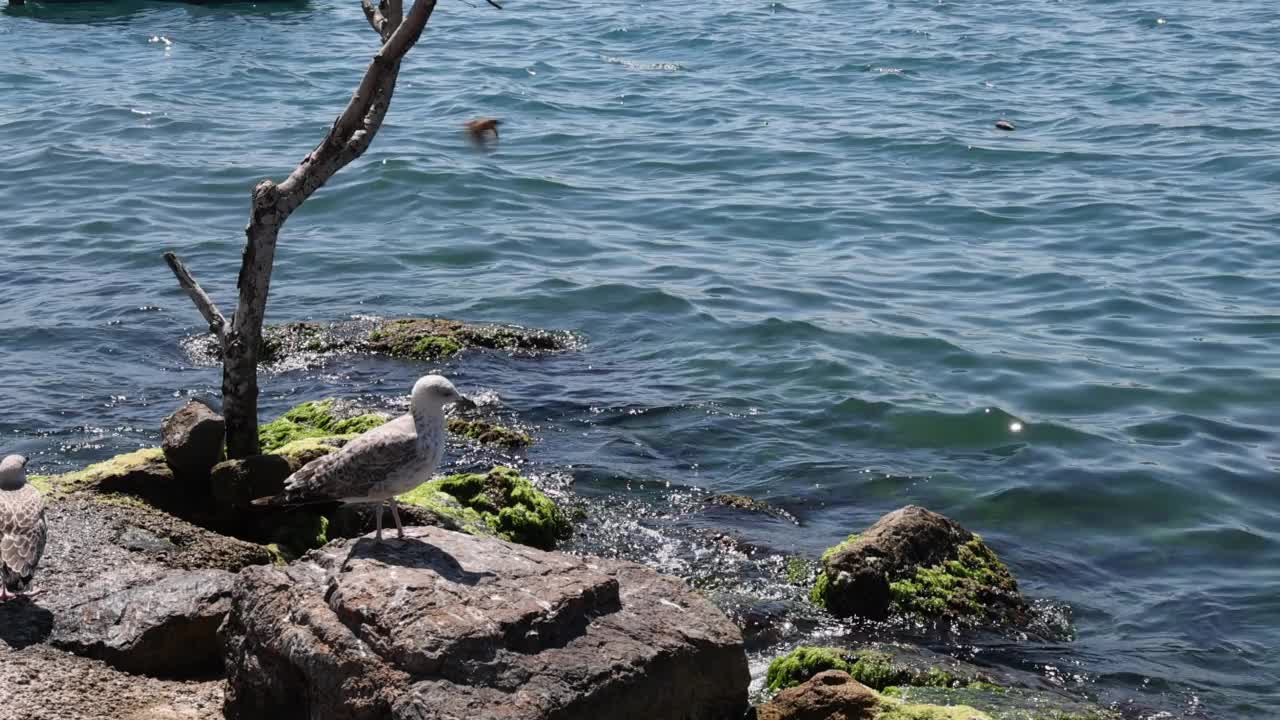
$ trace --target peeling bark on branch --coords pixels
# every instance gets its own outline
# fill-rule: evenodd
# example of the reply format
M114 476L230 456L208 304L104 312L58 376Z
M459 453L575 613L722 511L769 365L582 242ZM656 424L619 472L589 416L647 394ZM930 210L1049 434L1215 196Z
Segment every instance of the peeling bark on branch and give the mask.
M366 18L383 42L348 104L325 137L280 184L264 179L253 190L250 218L238 281L239 298L235 313L228 322L174 254L166 253L165 257L179 281L221 340L223 360L223 415L226 421L228 456L242 458L259 453L257 406L258 393L257 368L266 305L279 230L293 211L343 167L363 154L380 128L391 101L403 57L419 39L435 7L437 0L415 0L407 16L403 14L402 0L381 0L376 8L371 0L360 0Z
M225 336L227 325L225 318L212 300L198 283L175 253L171 252L165 252L163 257L176 277L181 288L185 290L209 325L210 332L214 333L221 341Z

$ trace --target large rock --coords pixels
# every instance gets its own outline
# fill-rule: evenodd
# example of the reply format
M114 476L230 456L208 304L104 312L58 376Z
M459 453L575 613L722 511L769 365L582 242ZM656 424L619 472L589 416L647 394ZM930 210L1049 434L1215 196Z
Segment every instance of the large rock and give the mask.
M804 684L784 690L770 702L756 709L756 720L870 720L879 714L880 698L876 692L855 680L848 673L838 670L829 670L817 674Z
M479 718L657 720L716 720L741 717L749 679L740 633L716 608L682 582L632 563L551 553L492 538L475 537L431 527L406 529L407 538L376 545L368 538L326 545L290 567L251 568L242 573L222 635L228 683L224 709L228 718L330 718L338 720Z
M122 670L155 676L172 677L190 676L217 670L222 659L215 632L228 611L236 575L220 570L180 571L138 578L139 582L88 601L79 603L57 616L49 640L54 646L86 656L101 659Z
M851 535L845 542L830 549L822 556L822 565L811 598L836 615L882 619L895 611L978 624L1023 625L1029 620L1029 608L1009 570L979 537L942 515L917 506L907 506L883 516L866 533Z
M161 425L163 454L167 463L179 477L204 478L208 477L210 469L221 460L223 454L225 431L225 420L205 404L195 400L189 400L185 405L163 420Z

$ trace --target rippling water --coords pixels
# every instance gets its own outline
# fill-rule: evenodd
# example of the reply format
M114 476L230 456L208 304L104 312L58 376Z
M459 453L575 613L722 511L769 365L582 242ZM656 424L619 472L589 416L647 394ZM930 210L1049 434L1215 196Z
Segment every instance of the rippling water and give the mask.
M289 221L281 241L269 314L273 321L428 313L572 329L590 339L584 353L534 361L470 355L448 366L464 386L494 389L511 412L542 429L532 462L575 469L579 491L618 497L648 485L751 493L792 511L802 524L761 528L739 519L735 534L790 552L814 553L900 504L924 503L984 533L1009 560L1032 595L1072 606L1076 640L1036 649L1023 664L1048 678L1175 715L1254 719L1274 712L1280 675L1280 248L1280 16L1270 2L870 2L540 3L510 0L505 11L443 2L404 70L388 123L366 156L345 170ZM176 248L211 292L230 306L252 183L284 175L321 136L349 95L374 45L356 2L317 1L297 4L196 6L134 2L12 8L0 15L0 308L4 450L31 453L42 471L75 465L154 440L157 423L181 394L217 392L217 370L191 361L178 342L200 324L159 257ZM422 365L332 358L270 374L264 381L265 413L322 393L384 399L403 392ZM504 118L502 142L487 154L467 146L459 124L479 114ZM1018 125L1012 134L992 128L1002 116Z

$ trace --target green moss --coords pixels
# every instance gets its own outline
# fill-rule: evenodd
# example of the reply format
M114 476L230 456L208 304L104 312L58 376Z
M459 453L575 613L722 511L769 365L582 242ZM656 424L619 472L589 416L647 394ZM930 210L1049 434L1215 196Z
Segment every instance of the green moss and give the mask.
M812 574L813 568L809 562L801 558L792 557L786 561L785 570L786 578L789 583L793 585L803 585L807 583Z
M948 706L913 704L903 702L898 699L890 697L884 697L880 704L876 720L992 720L991 716L986 713L969 706L961 705Z
M829 548L821 555L821 560L824 564L835 554L853 543L858 539L859 535L857 532L848 536L845 541Z
M802 684L818 673L829 670L842 670L851 674L853 664L847 659L843 650L829 647L801 646L787 654L774 659L769 665L766 676L767 687L771 690L778 690Z
M350 439L356 435L347 435L345 436L326 436L322 438L315 438L311 437L295 440L273 450L271 454L280 456L286 459L294 472L308 463L318 458L332 453L339 449L339 445L334 441L345 438Z
M468 531L480 534L492 534L508 540L545 549L554 548L557 539L564 536L570 529L569 522L554 502L516 471L506 467L495 467L487 473L458 474L431 481L399 497L400 501L429 509L458 521Z
M950 719L948 715L928 715L926 709L936 713L943 709L960 708L977 709L977 717L995 720L1120 720L1120 716L1113 711L1096 706L1070 700L1058 695L1035 691L992 687L984 683L972 683L966 687L954 688L900 687L891 694L887 692L884 707L888 708L890 702L900 702L904 708L912 708L918 714L880 715L877 720L887 717L897 720L904 718L908 720L941 718Z
M297 559L297 556L289 552L276 543L272 543L263 546L270 556L271 560L271 564L279 566L287 565L290 562Z
M463 349L463 343L457 336L458 323L432 319L400 319L383 322L368 335L368 342L370 349L398 357L422 360L437 360L455 355Z
M172 476L164 460L163 451L159 448L145 448L133 452L121 454L102 462L91 465L81 470L57 475L28 477L29 481L44 493L52 497L62 497L70 493L95 488L104 478L115 478L142 472Z
M844 671L861 683L877 690L900 686L949 688L961 685L965 682L946 669L936 666L921 670L898 661L888 652L872 648L852 650L830 647L801 646L786 655L774 659L769 666L766 677L767 687L772 691L801 684L819 672L834 669Z
M1016 593L1016 583L1008 569L976 534L973 539L959 547L957 558L929 567L917 568L912 576L890 583L890 589L895 609L901 612L909 612L932 616L973 617L984 617L989 613L982 596L993 588Z
M477 441L483 444L500 446L512 449L526 447L533 443L533 438L525 433L489 422L480 420L457 418L449 418L447 428L450 433Z
M53 482L53 476L45 475L27 475L27 482L33 486L43 494L48 495L52 494L54 489Z
M810 600L816 605L823 607L827 607L827 595L830 589L830 579L825 571L820 571L813 587L810 592Z
M338 419L332 412L333 400L322 400L305 402L291 409L275 420L259 427L259 438L262 453L272 452L291 442L309 438L320 438L361 433L384 424L388 420L384 416L371 413L349 418Z

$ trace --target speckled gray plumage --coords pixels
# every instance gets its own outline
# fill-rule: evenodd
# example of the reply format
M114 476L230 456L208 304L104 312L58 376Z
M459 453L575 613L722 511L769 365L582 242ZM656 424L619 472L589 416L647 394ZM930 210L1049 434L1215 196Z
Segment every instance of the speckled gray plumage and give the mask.
M16 455L4 459L5 482L0 483L0 583L5 591L20 592L28 589L45 547L47 532L44 514L44 501L40 491L25 482L25 460Z
M293 502L329 499L351 502L369 502L386 499L405 492L429 480L439 462L445 442L443 414L437 419L423 418L424 433L420 436L412 415L406 414L361 435L336 452L319 458L300 469L288 479L281 501Z
M428 375L416 382L411 395L411 412L364 433L334 453L319 458L301 468L286 480L284 492L274 497L255 500L255 504L291 504L332 500L350 503L372 503L389 500L395 517L394 497L409 491L430 479L440 463L445 445L445 403L470 402L460 395L448 380L438 375Z

